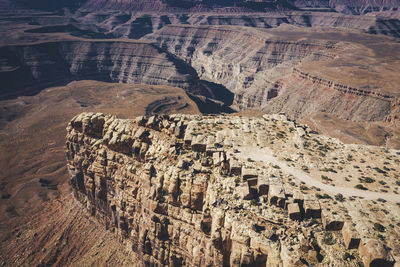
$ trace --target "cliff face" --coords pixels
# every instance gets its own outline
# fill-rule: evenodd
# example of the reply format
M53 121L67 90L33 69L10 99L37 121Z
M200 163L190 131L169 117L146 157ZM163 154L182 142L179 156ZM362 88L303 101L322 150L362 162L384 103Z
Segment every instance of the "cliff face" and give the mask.
M290 76L279 83L279 96L273 99L262 108L267 112L284 112L294 118L305 118L317 112L325 112L333 115L341 119L359 122L384 121L395 113L398 106L398 99L392 96L383 94L373 91L356 88L341 84L314 76L295 68Z
M378 240L372 228L371 221L392 216L377 212L370 200L382 196L392 201L400 198L396 195L352 190L343 190L334 186L318 185L329 193L340 192L351 200L335 202L329 195L317 198L321 189L315 191L300 183L301 172L290 172L290 167L277 160L269 162L269 148L289 159L297 153L292 151L295 143L297 148L307 145L308 149L319 149L322 145L333 150L336 157L345 157L350 149L365 157L364 150L346 146L336 140L309 134L311 130L279 115L265 116L261 118L250 118L215 116L165 115L124 120L102 114L84 113L72 119L67 128L67 160L75 196L101 224L118 235L138 256L137 264L149 266L295 266L303 264L315 264L343 266L348 264L348 257L341 256L350 248L359 248L359 252L352 250L350 260L361 261L368 267L370 263L379 262L393 266L398 249L398 225L387 230L391 232L384 241ZM330 162L325 155L311 160L303 154L292 165L297 168L310 166L309 172ZM353 203L352 194L367 197L365 201ZM391 183L395 181L391 172L387 181ZM387 208L399 210L393 202ZM382 152L377 148L371 156ZM354 169L350 163L343 168ZM386 246L394 248L393 255ZM367 209L368 220L364 219ZM319 144L314 148L311 142ZM340 229L344 235L337 234Z
M261 32L249 30L217 27L195 26L172 26L166 26L156 33L146 37L146 39L156 42L156 44L181 58L193 67L201 78L222 84L235 94L234 104L241 108L255 108L265 104L268 100L276 95L276 87L273 71L278 70L281 75L288 71L288 66L295 65L305 58L309 57L314 59L329 58L335 47L333 42L321 42L291 41L269 36ZM252 102L244 103L240 98L244 93L249 98L253 98Z
M171 13L163 12L160 14L154 14L150 12L141 12L133 14L116 12L88 12L80 11L73 16L81 22L88 25L93 24L106 30L115 37L124 37L137 39L147 34L152 33L169 24L210 25L219 25L242 26L260 28L275 28L287 24L302 27L330 27L340 29L347 28L375 34L382 34L395 37L400 37L400 21L398 17L394 15L389 15L365 16L346 15L338 13L316 12L306 12L296 11L277 13L234 14L226 13L221 14L209 13Z
M106 8L114 10L125 10L155 12L153 11L186 12L222 12L226 13L249 12L260 12L282 10L292 10L296 8L287 1L283 1L275 2L267 0L257 1L230 0L226 1L214 1L202 0L196 1L186 0L182 1L170 0L153 0L149 1L137 0L125 0L121 1L111 0L88 0L82 7L83 10L98 10Z
M36 9L53 10L61 9L65 7L75 9L80 8L84 10L112 10L147 11L192 12L222 12L227 13L250 12L280 11L285 10L295 10L301 8L323 8L327 10L333 10L345 13L362 14L373 11L392 10L396 10L400 5L399 0L387 0L383 1L373 0L336 0L332 1L322 0L307 1L299 0L278 1L264 0L247 1L243 0L228 0L220 1L198 0L195 1L189 0L178 1L174 0L152 0L148 1L142 0L125 0L119 1L115 0L111 0L61 1L37 0L33 1L21 0L4 0L0 3L7 7L32 8Z
M239 109L259 109L271 113L284 112L294 118L305 118L318 112L325 112L338 118L355 122L392 121L398 105L396 91L386 93L378 88L370 89L363 89L347 85L345 79L343 83L318 77L302 71L301 67L305 65L312 66L318 71L318 62L328 63L338 59L353 56L349 52L353 45L345 42L329 41L324 39L292 38L284 38L273 32L269 33L260 30L238 27L167 25L158 31L144 38L178 56L194 68L202 79L220 83L234 93L233 105ZM340 80L340 69L328 68L325 72L336 75ZM359 80L370 80L366 74L359 75ZM364 88L376 87L370 83ZM290 36L291 32L282 32ZM361 59L366 55L359 55ZM380 70L385 74L385 69ZM390 70L386 72L390 76Z
M51 86L63 84L75 80L91 79L95 80L128 83L141 83L174 86L189 90L193 93L199 93L197 74L191 68L169 54L150 44L141 42L75 41L63 41L59 42L51 42L32 45L0 47L1 65L0 75L4 89L1 94L1 98L8 98L26 94L31 95L44 88Z

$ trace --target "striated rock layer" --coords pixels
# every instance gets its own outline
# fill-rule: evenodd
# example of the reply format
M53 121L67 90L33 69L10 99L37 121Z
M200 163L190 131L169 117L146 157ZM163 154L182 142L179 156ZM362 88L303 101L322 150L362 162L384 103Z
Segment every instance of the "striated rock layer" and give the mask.
M219 27L175 25L164 26L160 31L145 37L147 40L154 41L159 46L174 54L188 63L197 71L199 76L205 79L222 84L235 94L234 104L241 108L257 108L264 104L270 99L276 96L278 86L275 82L274 71L280 71L279 76L288 71L291 66L295 66L303 59L321 60L333 57L333 52L336 51L335 42L323 41L290 40L276 36L254 29ZM241 99L244 95L251 100L247 103Z
M386 241L378 240L369 220L360 220L365 209L376 211L367 215L370 220L377 220L377 210L370 201L346 203L340 193L337 204L329 195L314 194L309 188L299 190L300 184L294 177L284 175L280 169L287 170L287 166L255 161L249 157L246 161L246 147L253 153L269 144L280 146L295 143L304 146L314 140L322 146L337 150L344 145L333 140L310 135L310 129L301 126L281 115L274 115L251 119L246 118L217 116L165 115L124 120L99 113L83 113L72 119L67 128L67 159L75 196L107 229L115 232L138 256L138 265L155 266L300 266L304 264L316 264L342 266L349 264L348 260L363 261L366 266L373 266L378 262L392 267L397 259L398 243L396 230L400 225L389 227ZM398 195L359 191L353 194L373 199L384 195L390 202L400 199ZM393 211L381 216L399 216L397 207L392 203L390 207ZM272 126L276 133L265 135L265 131ZM354 250L346 256L345 251L358 247L358 253ZM327 186L331 190L342 192L339 188ZM396 153L388 152L393 160ZM345 195L351 194L347 188ZM393 256L388 246L393 248Z
M26 94L30 95L34 94L39 90L48 86L64 84L74 80L90 79L103 81L129 83L143 83L157 85L166 85L178 87L188 90L189 86L193 93L200 93L196 91L198 80L197 75L190 67L186 66L169 54L150 44L145 42L101 41L62 41L58 42L47 42L31 45L5 46L0 48L0 56L2 60L0 64L0 78L3 82L2 86L6 89L1 93L0 98L8 98Z
M359 16L328 12L320 12L294 11L282 12L254 13L250 14L242 13L224 13L220 14L210 13L173 13L163 12L159 14L155 14L152 12L140 12L131 14L130 12L106 12L102 11L92 12L79 11L74 14L75 19L85 25L92 25L107 30L108 33L117 38L124 37L132 39L137 39L146 35L157 31L166 25L177 25L181 24L192 25L204 25L215 26L219 25L240 26L269 29L287 25L316 29L324 27L340 30L353 30L375 34L381 34L396 37L400 37L400 21L396 13L388 13L380 12L376 14Z

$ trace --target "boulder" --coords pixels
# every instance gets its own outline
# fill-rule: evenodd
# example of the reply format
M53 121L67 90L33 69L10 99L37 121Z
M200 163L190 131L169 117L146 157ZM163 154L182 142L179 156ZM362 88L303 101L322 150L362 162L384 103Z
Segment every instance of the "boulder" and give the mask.
M309 218L321 218L321 208L319 203L318 200L314 199L313 198L309 196L308 198L304 200L303 207L305 214L306 217Z
M184 136L184 142L186 146L190 146L192 142L193 136L192 137L192 132L190 131L186 131L186 132Z
M289 217L292 220L299 220L301 217L301 213L300 208L298 203L291 203L287 205Z
M268 195L269 187L269 180L267 176L260 176L258 179L258 192L259 196Z
M235 188L235 192L239 197L240 199L245 200L249 200L253 198L253 197L250 190L248 185L246 184L241 184L241 185Z
M237 161L231 158L229 161L229 166L230 172L233 176L234 175L240 176L242 172L242 168L241 164Z
M339 213L335 211L322 210L322 223L325 230L332 230L334 231L341 230L344 224L344 216L343 216Z
M360 242L359 252L364 264L364 266L369 267L390 267L394 266L395 261L394 261L393 257L390 252L379 240L373 239L365 239Z
M255 178L259 177L258 176L256 169L247 168L243 168L242 171L242 181L245 181L249 179Z
M258 179L256 178L251 178L247 180L248 186L253 188L257 189L257 185Z
M269 192L268 199L270 204L278 206L282 208L284 208L284 204L286 199L285 194L285 192L283 186L280 184L270 184L269 188Z
M205 136L201 135L195 136L192 140L191 146L193 151L196 152L206 152L206 145L207 147Z
M304 199L303 194L302 192L296 190L295 192L294 190L293 197L293 202L298 203L299 203L300 206L303 206Z
M342 228L342 233L344 242L347 249L355 249L359 247L360 241L360 237L358 233L355 228L355 227L351 221L345 221Z

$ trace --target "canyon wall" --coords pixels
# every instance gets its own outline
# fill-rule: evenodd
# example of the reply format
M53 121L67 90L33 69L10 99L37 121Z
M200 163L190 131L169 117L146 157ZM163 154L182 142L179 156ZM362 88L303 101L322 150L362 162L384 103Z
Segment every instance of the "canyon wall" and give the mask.
M400 19L392 14L385 14L357 16L341 14L337 13L296 11L276 13L235 14L223 13L225 14L201 13L167 13L155 14L151 12L140 12L132 14L129 12L86 12L82 10L75 13L73 17L84 25L93 25L107 31L113 36L137 39L145 35L156 31L169 24L210 25L219 25L242 26L258 28L275 28L287 24L302 27L330 27L338 29L353 29L359 31L375 34L382 34L395 37L400 37Z
M195 71L174 57L151 44L143 42L99 41L62 41L58 42L48 42L31 45L10 46L0 47L0 55L2 59L0 65L0 77L3 82L2 87L1 98L8 98L20 95L31 95L46 87L63 84L75 80L91 79L95 80L128 83L141 83L174 86L189 90L195 94L199 94L198 78Z
M289 71L289 67L295 65L305 58L309 57L316 60L333 57L332 53L335 49L334 42L323 42L292 41L269 35L256 30L221 27L170 25L151 35L146 36L145 39L154 42L159 46L182 59L193 67L201 78L222 84L236 95L234 104L241 108L255 108L264 104L276 94L275 76L284 74ZM245 104L236 96L245 94L250 98L254 98L253 102Z
M273 35L255 29L234 27L173 25L168 25L153 34L147 35L144 39L155 42L159 46L182 59L194 68L202 79L219 82L234 93L233 106L240 110L251 109L259 109L271 113L284 112L294 118L304 118L318 112L325 112L333 115L338 118L356 122L371 121L391 121L399 102L393 95L386 93L381 93L379 89L374 90L357 88L348 85L314 76L301 70L301 64L328 61L338 58L337 54L344 54L353 46L348 43L320 40L307 40L284 39L277 34Z
M238 109L261 109L267 112L285 112L294 118L304 118L316 112L327 112L339 118L358 122L363 121L395 121L398 102L392 95L356 88L310 75L297 67L303 62L328 61L334 59L336 54L346 50L344 43L325 40L299 40L280 37L261 30L240 27L212 26L167 25L155 33L145 36L143 41L128 41L98 40L45 42L27 45L5 46L0 48L1 63L0 76L3 81L2 98L13 98L19 95L32 95L46 87L64 84L74 80L94 80L125 83L142 83L180 87L190 94L203 112L232 111L226 108L222 108L223 104Z
M294 118L305 118L317 112L325 112L333 115L338 118L358 122L384 121L395 113L398 106L398 99L392 96L369 90L356 88L345 85L317 77L304 72L298 69L294 68L292 74L286 78L281 80L279 84L280 86L279 95L263 106L263 110L267 112L284 112Z
M369 12L387 10L397 10L400 5L399 0L387 0L383 1L371 0L337 0L333 1L321 0L308 1L298 0L277 1L265 0L257 0L253 1L237 0L212 1L206 0L193 1L189 0L180 1L172 0L153 0L149 1L139 0L124 0L120 1L112 0L62 1L37 0L33 1L21 0L7 1L3 0L5 7L18 5L23 8L32 8L50 10L56 10L65 7L73 9L80 8L86 10L119 10L142 11L158 11L181 12L220 12L227 13L250 12L280 11L285 10L295 10L305 8L316 8L345 13L356 14L363 14Z
M147 266L295 266L313 264L344 266L349 264L348 258L340 256L350 251L353 259L364 262L365 266L373 266L378 263L393 267L398 249L396 228L390 231L394 236L379 240L370 223L361 219L364 208L360 209L357 205L366 205L352 199L335 201L330 196L323 198L311 192L293 176L282 173L279 160L272 163L247 158L246 148L270 146L274 134L265 134L273 126L273 132L280 133L282 140L275 139L277 148L284 144L293 148L293 142L300 145L315 140L331 145L338 154L346 150L344 145L335 140L310 134L310 129L287 119L282 115L266 115L260 118L184 115L165 115L123 120L99 113L83 113L73 118L67 128L67 161L75 196L100 223L113 232L137 255L137 264ZM377 219L368 216L369 221ZM394 249L391 254L389 246Z
M170 0L153 0L149 1L137 0L125 0L121 1L111 0L87 0L81 8L83 10L99 10L103 9L120 10L142 11L155 12L153 11L186 12L219 12L228 13L251 12L260 12L282 10L293 10L297 8L288 2L290 1L282 1L276 2L268 0L258 1L248 1L238 0L230 1L232 0L224 1L210 1L206 0L194 1L186 0L182 1Z

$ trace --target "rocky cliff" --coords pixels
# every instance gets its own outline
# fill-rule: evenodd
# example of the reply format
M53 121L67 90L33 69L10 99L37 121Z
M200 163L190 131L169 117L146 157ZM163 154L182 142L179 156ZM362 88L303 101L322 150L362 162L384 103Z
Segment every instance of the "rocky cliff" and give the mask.
M163 28L152 35L146 36L147 40L154 41L159 46L178 56L193 67L201 78L222 84L235 94L234 104L241 108L254 108L265 104L268 100L276 95L276 89L274 73L276 69L282 75L289 70L288 66L296 65L306 57L316 60L333 57L334 43L329 41L321 42L293 41L283 39L269 35L257 30L225 27L170 25ZM253 99L249 104L237 97L244 94Z
M297 178L289 175L291 168L278 161L268 163L268 156L264 157L267 146L272 149L285 147L291 162L293 143L313 149L313 142L334 152L341 158L351 149L337 141L314 135L305 127L278 115L252 118L214 116L166 115L123 120L101 114L83 113L72 119L67 128L67 159L75 197L87 208L88 212L110 230L115 232L124 243L138 255L138 265L155 266L300 266L304 264L315 264L343 266L363 261L366 266L392 266L398 257L398 225L387 226L389 216L398 217L398 208L392 201L385 204L392 212L382 214L371 199L383 196L394 202L398 196L393 194L354 192L330 186L322 186L323 190L342 192L334 199L314 187L300 186L299 178L305 175L296 173ZM316 164L327 164L332 159L313 159L311 166L306 157L290 165L305 164L302 168L310 167L306 172L312 172ZM385 222L385 236L380 241L371 221ZM381 153L379 149L365 147L356 151L372 149L376 158ZM393 160L397 159L396 153L387 151L387 157ZM358 201L351 197L353 193L368 199ZM387 173L388 181L394 181L393 174Z
M372 15L356 16L337 13L298 11L267 13L256 13L252 14L240 13L239 14L231 13L216 14L210 13L166 13L156 14L149 12L140 12L132 14L128 12L86 12L82 10L75 13L74 17L84 25L94 25L106 30L113 36L137 39L147 34L152 33L169 24L210 25L221 25L242 26L258 28L274 28L287 24L296 26L309 28L330 27L340 30L345 29L351 29L376 34L382 34L395 37L400 37L400 20L396 13L380 13Z
M32 45L6 46L0 48L1 66L0 75L4 89L1 94L2 99L26 94L30 95L48 86L64 84L71 81L89 79L104 81L128 83L140 83L175 86L188 90L190 89L192 93L199 93L198 78L196 72L171 55L148 43L144 42L104 41L62 41L58 42L46 42Z
M242 0L226 0L220 1L198 0L185 0L181 1L171 0L153 0L149 1L141 0L121 0L123 1L109 0L61 1L37 0L33 1L21 0L2 0L0 3L6 8L28 8L48 10L58 10L64 8L90 10L119 10L142 11L197 12L234 13L292 10L308 8L321 10L355 14L363 14L369 12L387 10L396 10L400 5L399 0L387 0L383 1L371 0L337 0L333 1L321 0L308 1L300 0L270 1L272 0L256 0L252 1Z
M170 0L153 0L149 1L137 0L125 0L121 1L109 0L88 0L82 7L83 10L98 10L103 9L122 10L143 11L152 12L156 11L183 12L220 12L227 13L250 12L260 12L282 10L292 10L297 8L288 2L290 1L282 1L276 2L268 0L256 1L233 0L215 1L202 0L196 1L186 0L182 1Z
M332 41L322 36L316 38L311 34L302 35L286 31L281 32L285 37L279 35L280 31L265 31L247 28L219 26L211 26L168 25L153 33L143 38L154 42L159 46L182 59L195 69L202 79L220 83L234 93L233 105L238 109L261 109L271 113L284 112L294 118L305 118L317 112L325 112L338 118L355 122L376 121L386 121L396 113L398 98L392 85L383 90L374 85L372 80L368 77L373 73L377 73L378 69L367 73L359 74L356 81L370 81L363 84L363 88L358 88L347 84L350 79L342 79L343 74L340 68L326 67L324 72L319 65L328 66L330 61L334 65L343 58L349 57L348 62L355 64L363 64L359 60L367 56L360 54L357 59L352 58L352 47L359 44L340 41ZM333 76L333 80L325 79L301 70L302 66ZM390 75L391 71L384 67L378 71L384 75ZM383 58L376 56L376 67L380 66L380 62ZM345 67L349 64L346 59ZM344 81L339 83L336 79Z
M314 76L295 68L291 76L280 83L280 96L274 99L264 106L264 110L272 113L284 111L289 115L295 118L304 118L316 112L325 112L342 119L358 122L373 121L385 121L387 117L397 113L398 103L398 99L392 96L378 92L365 89L356 88Z

